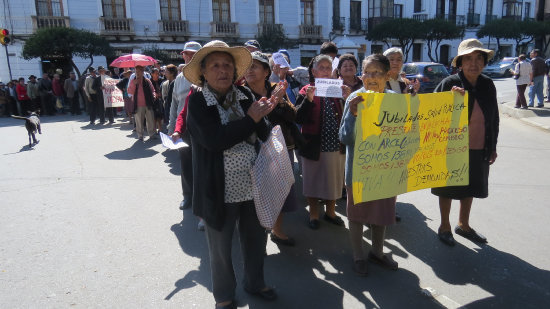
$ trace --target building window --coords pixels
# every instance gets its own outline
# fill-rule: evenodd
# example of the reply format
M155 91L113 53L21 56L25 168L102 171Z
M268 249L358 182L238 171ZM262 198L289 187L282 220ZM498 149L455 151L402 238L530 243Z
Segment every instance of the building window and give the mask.
M403 18L403 4L395 4L394 7L394 18Z
M221 23L227 23L231 22L230 13L230 0L213 0L212 3L213 12L213 16L214 22Z
M374 17L393 17L394 7L394 1L392 0L370 0L372 1L368 1L369 5L369 18Z
M314 1L312 0L302 0L300 1L301 7L301 24L306 25L314 25Z
M422 11L422 0L414 0L414 13L417 13Z
M38 16L63 16L63 10L62 1L60 0L36 0L37 17Z
M468 12L469 14L473 14L475 12L474 8L475 10L475 0L469 0Z
M161 19L164 20L181 20L181 16L180 1L178 0L160 0Z
M340 0L333 0L333 18L339 19L340 17Z
M422 44L420 43L414 43L413 46L413 53L412 60L413 62L417 62L422 61Z
M526 2L524 3L525 7L524 14L524 18L529 18L530 16L530 12L531 8L530 7L531 3L530 2Z
M111 18L126 18L125 1L123 0L102 0L103 13L104 17Z
M260 19L260 23L265 24L274 24L274 0L260 0L259 3Z
M492 15L493 13L493 0L487 0L486 15Z
M445 14L445 4L446 0L437 0L436 5L436 16L444 16Z
M521 17L522 11L522 3L519 1L507 1L505 0L503 4L503 11L502 16L505 17Z
M361 6L362 2L360 1L351 1L350 4L350 28L356 30L360 30L361 28Z

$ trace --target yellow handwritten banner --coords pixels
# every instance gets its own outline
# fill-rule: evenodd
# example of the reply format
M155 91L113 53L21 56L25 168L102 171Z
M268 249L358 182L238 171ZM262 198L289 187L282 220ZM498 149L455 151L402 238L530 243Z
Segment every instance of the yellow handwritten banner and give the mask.
M435 93L411 95L405 94L362 93L363 101L358 107L353 168L353 189L354 203L358 203L390 197L403 193L427 188L462 185L467 185L469 180L469 150L467 92L464 96L454 92Z

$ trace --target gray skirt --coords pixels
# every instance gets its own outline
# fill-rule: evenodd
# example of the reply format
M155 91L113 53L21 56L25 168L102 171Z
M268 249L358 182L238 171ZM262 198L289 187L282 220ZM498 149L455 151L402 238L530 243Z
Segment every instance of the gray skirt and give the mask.
M310 160L306 158L302 157L303 194L305 197L316 198L326 200L335 200L341 198L344 185L345 161L345 155L338 152L321 152L320 157L318 161Z

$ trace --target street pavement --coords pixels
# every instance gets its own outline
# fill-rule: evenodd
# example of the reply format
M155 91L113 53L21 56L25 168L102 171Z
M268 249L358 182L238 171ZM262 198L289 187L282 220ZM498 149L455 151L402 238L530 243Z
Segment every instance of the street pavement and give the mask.
M114 125L88 126L86 116L42 117L43 129L39 144L29 150L23 121L9 118L0 118L0 208L0 308L213 308L214 302L211 292L210 270L204 232L197 231L198 219L188 210L180 211L181 192L179 160L176 152L165 150L158 140L139 142L126 119L117 118ZM234 246L234 263L237 268L237 299L240 308L545 308L550 301L550 234L548 230L550 187L547 176L550 163L550 131L525 120L530 119L548 125L550 105L540 111L533 109L515 117L509 103L516 99L513 79L494 80L499 92L501 122L497 161L491 168L489 195L488 199L474 200L470 224L489 238L488 245L477 245L459 236L455 248L447 247L438 240L439 212L436 197L426 190L399 195L397 209L403 221L388 228L385 249L399 264L400 270L392 272L371 264L368 277L357 277L351 269L351 250L346 229L322 221L320 230L312 231L307 226L307 209L302 208L285 216L284 229L298 241L293 248L279 247L268 240L265 268L266 283L277 288L279 299L274 302L265 302L242 291L242 268L238 245ZM454 201L450 221L456 223L459 209ZM338 200L337 212L345 217L345 200ZM366 227L365 240L370 244L370 231ZM305 199L300 196L300 203L305 206ZM300 176L296 187L301 188Z

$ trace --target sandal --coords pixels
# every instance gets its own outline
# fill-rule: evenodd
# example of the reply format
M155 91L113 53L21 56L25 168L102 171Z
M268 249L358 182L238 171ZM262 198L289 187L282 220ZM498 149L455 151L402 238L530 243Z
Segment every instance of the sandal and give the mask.
M368 259L371 263L372 262L376 263L385 268L392 270L398 270L398 263L394 261L386 255L383 255L381 258L377 256L371 252L369 252Z
M368 265L366 260L362 259L358 260L354 260L353 267L353 269L358 275L363 276L367 276L368 274Z

